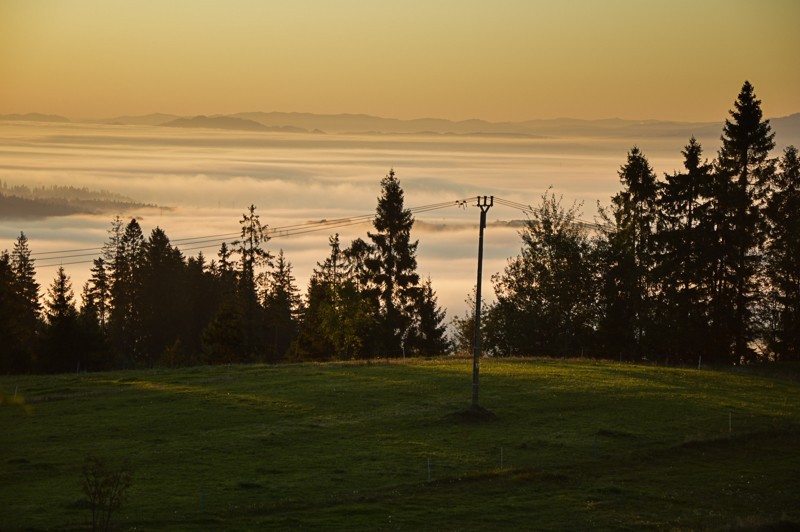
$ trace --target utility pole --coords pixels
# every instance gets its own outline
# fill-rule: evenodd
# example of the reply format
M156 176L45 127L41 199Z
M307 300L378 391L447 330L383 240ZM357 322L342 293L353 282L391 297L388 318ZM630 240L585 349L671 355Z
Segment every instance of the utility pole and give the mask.
M493 205L493 196L488 197L483 195L483 197L477 196L477 205L481 210L479 236L478 259L476 295L475 328L473 362L473 381L472 404L473 409L478 408L480 359L482 347L481 342L481 307L482 297L481 292L484 230L486 226L486 213Z

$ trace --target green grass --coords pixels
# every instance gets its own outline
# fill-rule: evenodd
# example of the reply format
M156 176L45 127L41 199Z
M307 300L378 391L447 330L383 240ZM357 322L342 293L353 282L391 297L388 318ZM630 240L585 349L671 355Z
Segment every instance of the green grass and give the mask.
M800 523L800 382L747 372L674 369L591 361L487 360L482 363L481 404L497 415L493 421L470 421L462 415L471 398L471 360L451 358L441 360L362 364L320 364L217 367L54 376L0 376L0 393L7 399L0 412L0 530L86 530L89 514L80 488L81 468L89 452L116 462L128 458L134 473L128 501L112 521L119 530L388 529L418 530L571 529L749 529Z

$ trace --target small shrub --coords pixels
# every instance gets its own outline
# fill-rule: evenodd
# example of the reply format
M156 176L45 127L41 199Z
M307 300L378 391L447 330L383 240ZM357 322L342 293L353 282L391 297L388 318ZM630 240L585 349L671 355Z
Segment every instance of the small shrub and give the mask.
M88 500L92 515L92 531L100 530L109 531L112 513L120 508L125 500L127 491L132 481L132 476L127 463L118 468L110 468L103 459L91 455L86 458L83 468L83 476L82 489Z

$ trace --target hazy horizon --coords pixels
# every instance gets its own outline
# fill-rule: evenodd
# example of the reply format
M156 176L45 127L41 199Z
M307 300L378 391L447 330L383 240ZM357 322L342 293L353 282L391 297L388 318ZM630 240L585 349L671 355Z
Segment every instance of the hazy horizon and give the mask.
M47 115L63 117L74 123L105 123L110 120L125 118L132 119L163 115L169 117L173 116L182 118L201 117L235 116L253 114L284 115L314 115L322 117L367 117L400 122L443 121L454 123L475 122L485 122L491 124L520 124L530 122L548 122L569 121L594 122L616 121L631 122L657 122L706 125L711 124L722 124L720 120L707 119L703 120L677 120L673 118L659 118L648 116L629 117L625 118L618 116L602 116L594 118L585 118L577 116L531 117L521 117L508 120L492 120L478 116L473 116L461 119L451 119L433 115L404 117L380 115L354 112L313 112L302 110L286 110L274 109L270 110L256 109L241 110L223 113L210 111L184 114L161 109L133 114L121 113L116 113L100 116L78 116L59 113L45 113L35 109L20 111L12 111L0 113L0 118L12 115ZM764 117L769 119L784 118L800 114L800 110L786 112L786 114ZM728 117L727 111L721 115L723 120ZM121 125L130 125L123 122Z

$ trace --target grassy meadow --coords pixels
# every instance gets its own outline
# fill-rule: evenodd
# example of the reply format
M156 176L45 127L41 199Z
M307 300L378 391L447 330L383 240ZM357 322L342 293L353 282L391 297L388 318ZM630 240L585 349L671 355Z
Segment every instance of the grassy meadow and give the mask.
M49 376L0 376L0 530L86 530L91 517L80 486L82 465L89 453L118 464L127 459L134 475L127 502L111 519L115 530L398 529L402 530L587 529L752 529L800 525L800 381L746 369L720 371L665 368L583 360L484 360L481 370L481 404L497 416L492 421L463 415L471 399L471 359L453 358L382 362L216 367Z

